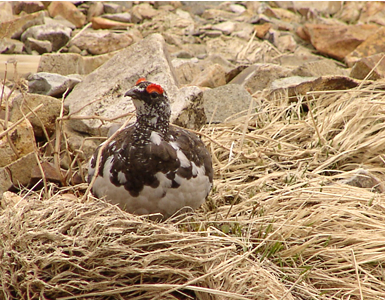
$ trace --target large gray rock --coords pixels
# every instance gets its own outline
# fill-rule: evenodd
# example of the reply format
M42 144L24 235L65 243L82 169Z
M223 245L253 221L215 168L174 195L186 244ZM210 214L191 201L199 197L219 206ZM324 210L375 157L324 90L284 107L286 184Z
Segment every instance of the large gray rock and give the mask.
M58 74L41 72L28 76L28 82L29 92L39 94L51 96L56 97L61 97L66 90L71 91L76 84L78 84L81 80L78 74L65 76Z
M275 80L279 78L287 77L290 73L292 69L282 67L278 65L272 64L254 64L245 69L233 79L229 82L232 84L239 84L243 86L247 89L252 93L262 90L266 88L270 88L270 84Z
M134 111L134 107L130 98L123 96L126 91L131 88L140 77L144 77L151 81L161 84L168 94L172 108L172 114L171 121L176 121L183 112L191 109L188 120L181 120L179 124L184 126L197 128L203 124L205 119L201 111L194 112L194 105L199 105L201 93L197 87L186 87L179 90L175 74L166 47L163 37L159 34L154 34L141 41L119 52L96 70L85 77L82 83L78 84L65 100L65 106L69 108L70 114L77 116L91 116L95 115L106 118L116 118L126 113ZM94 135L106 135L113 122L103 122L98 119L88 119L74 118L69 121L69 125L76 131L88 133ZM116 122L122 122L125 118L118 118Z
M71 36L72 29L68 27L65 27L61 25L54 25L47 24L41 25L31 27L26 30L21 36L21 41L26 42L28 38L32 37L34 39L43 41L44 40L50 41L52 45L52 51L57 51L66 44L69 40Z
M236 114L240 113L244 111L243 115L245 115L249 109L250 101L252 101L251 95L241 85L235 84L229 84L212 89L208 89L203 93L203 97L204 109L206 114L207 120L213 123L219 123L223 122L230 117ZM238 118L241 115L237 115Z

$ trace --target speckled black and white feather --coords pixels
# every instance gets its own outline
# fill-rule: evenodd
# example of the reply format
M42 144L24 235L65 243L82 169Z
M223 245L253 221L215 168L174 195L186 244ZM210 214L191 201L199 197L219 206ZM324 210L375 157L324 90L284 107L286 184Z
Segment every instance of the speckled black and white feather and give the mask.
M212 186L213 173L211 157L202 141L194 134L186 130L170 125L169 120L171 112L167 95L159 85L143 80L138 80L137 85L125 94L131 97L136 108L137 120L135 124L127 127L116 136L103 150L96 180L92 188L93 194L100 198L104 197L112 203L118 204L122 208L129 212L141 215L145 214L160 213L166 217L168 217L185 206L196 208L202 204L210 191ZM94 175L98 148L89 163L89 182Z

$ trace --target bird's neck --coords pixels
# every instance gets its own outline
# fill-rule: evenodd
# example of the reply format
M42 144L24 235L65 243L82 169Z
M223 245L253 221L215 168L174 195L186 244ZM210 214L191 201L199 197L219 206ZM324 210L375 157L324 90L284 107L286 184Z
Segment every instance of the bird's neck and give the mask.
M150 141L151 133L154 132L158 133L162 139L167 140L167 138L169 127L169 118L163 118L159 116L153 116L139 115L136 120L134 132L134 136L135 140L139 142L141 141L145 142L146 141Z

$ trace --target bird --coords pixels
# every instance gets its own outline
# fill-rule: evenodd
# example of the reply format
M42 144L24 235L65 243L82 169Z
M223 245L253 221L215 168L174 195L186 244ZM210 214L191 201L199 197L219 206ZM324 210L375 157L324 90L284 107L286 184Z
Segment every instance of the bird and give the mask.
M114 138L99 145L89 161L87 182L91 182L96 172L96 178L91 189L92 194L98 198L104 198L109 202L132 214L143 215L160 214L162 219L167 219L185 207L197 208L201 206L211 191L213 183L213 168L211 155L203 142L195 133L174 125L170 124L171 108L167 93L159 84L148 81L144 78L139 78L134 86L123 95L131 98L136 110L136 121L122 129ZM97 159L99 148L104 147L101 152L98 170L96 170Z

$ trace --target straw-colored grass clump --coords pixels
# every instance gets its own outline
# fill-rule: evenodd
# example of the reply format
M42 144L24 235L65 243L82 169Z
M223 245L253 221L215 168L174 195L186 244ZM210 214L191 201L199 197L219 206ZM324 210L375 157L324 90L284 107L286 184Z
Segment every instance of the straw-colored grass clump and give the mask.
M289 102L285 96L267 99L260 95L254 95L255 109L250 109L245 116L224 124L206 126L202 134L213 155L215 174L215 187L207 202L197 212L160 223L130 215L113 206L88 196L86 201L81 201L85 185L57 189L48 185L41 194L30 191L21 191L18 196L8 193L4 196L0 213L1 238L0 243L0 299L215 299L385 299L385 197L383 193L385 135L384 92L380 83L376 83L350 90L314 93L298 97L297 101ZM346 185L353 175L365 188Z

